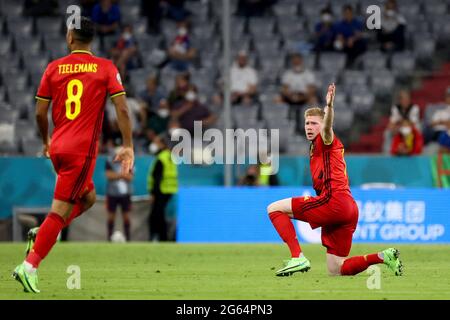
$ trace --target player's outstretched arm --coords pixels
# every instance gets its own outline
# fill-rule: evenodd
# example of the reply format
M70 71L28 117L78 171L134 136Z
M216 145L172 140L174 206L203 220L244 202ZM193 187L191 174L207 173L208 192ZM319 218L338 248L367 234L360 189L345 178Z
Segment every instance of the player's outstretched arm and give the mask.
M126 99L125 95L118 95L120 96L113 97L112 101L115 107L119 128L121 132L122 136L123 144L123 148L119 152L114 160L117 161L121 161L122 169L122 174L128 174L132 170L134 162L134 156L132 134L132 127L128 107L126 103Z
M325 144L328 145L332 143L334 138L334 134L332 126L333 126L334 113L333 102L334 104L335 90L335 84L333 83L329 85L327 94L326 99L327 104L324 111L325 111L324 122L323 129L321 133L322 138Z
M35 115L40 134L42 139L43 145L43 155L48 158L49 158L50 139L48 135L48 118L47 116L50 103L49 101L39 99L36 103L36 109Z

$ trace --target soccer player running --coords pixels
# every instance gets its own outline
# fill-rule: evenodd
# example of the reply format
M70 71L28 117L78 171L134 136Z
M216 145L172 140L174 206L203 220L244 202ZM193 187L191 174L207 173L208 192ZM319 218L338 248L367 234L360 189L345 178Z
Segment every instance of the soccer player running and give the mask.
M288 245L291 253L291 258L281 270L276 271L276 276L289 276L296 272L307 272L310 268L310 262L304 255L298 242L295 229L291 219L301 220L309 223L313 229L321 227L321 237L322 245L327 248L326 257L328 271L330 275L355 275L367 269L370 265L384 263L397 275L402 275L402 264L399 258L399 251L394 248L389 248L381 252L360 256L348 257L351 247L353 234L356 228L358 219L358 208L350 191L344 157L344 148L342 143L335 135L332 128L334 112L333 105L335 94L335 85L331 84L328 89L325 108L310 108L305 111L305 129L307 139L311 142L310 151L310 166L313 183L317 196L313 197L308 196L288 198L271 203L267 209L270 218L275 228L284 242Z
M43 142L43 154L51 159L57 176L51 210L37 232L34 245L28 246L30 250L24 262L14 269L13 277L22 284L26 292L39 293L37 271L39 265L54 245L61 230L70 224L73 219L79 216L95 203L96 195L92 178L96 160L99 136L101 132L106 96L110 96L115 107L124 145L114 160L121 162L122 173L129 173L133 166L134 158L131 124L123 86L117 69L110 60L97 57L90 52L90 45L94 36L94 24L87 18L81 17L79 27L69 27L66 36L67 44L71 54L49 63L43 75L36 97L36 118ZM52 101L52 117L54 124L54 129L51 140L49 139L47 113Z

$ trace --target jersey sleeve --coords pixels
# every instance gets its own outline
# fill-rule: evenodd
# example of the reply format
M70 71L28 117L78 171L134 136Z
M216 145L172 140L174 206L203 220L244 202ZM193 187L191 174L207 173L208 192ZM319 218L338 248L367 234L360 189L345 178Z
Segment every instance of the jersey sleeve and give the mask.
M111 98L113 98L120 95L124 95L125 91L123 87L121 78L119 73L116 67L111 63L110 64L108 70L107 89L109 94Z
M50 82L50 65L48 65L41 79L41 81L36 95L36 99L46 101L51 101L52 97L51 87Z

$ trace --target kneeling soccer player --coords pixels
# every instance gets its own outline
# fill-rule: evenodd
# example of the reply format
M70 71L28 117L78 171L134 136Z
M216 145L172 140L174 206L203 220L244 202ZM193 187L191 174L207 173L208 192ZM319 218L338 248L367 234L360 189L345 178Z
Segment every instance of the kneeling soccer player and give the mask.
M335 84L330 84L326 99L327 105L324 110L320 108L310 108L305 111L305 129L307 139L311 142L310 153L310 166L313 183L317 196L313 197L296 197L280 200L270 204L267 209L269 217L280 236L288 246L291 252L291 258L284 266L276 272L276 276L289 276L296 272L307 272L310 268L310 261L304 256L296 236L296 231L290 219L295 219L308 222L312 228L322 227L321 238L323 246L327 248L327 266L330 275L355 275L367 269L370 265L383 263L398 276L403 272L398 250L394 248L389 248L381 252L360 256L348 257L351 247L353 234L356 228L358 219L358 208L350 191L344 157L344 147L340 140L335 136L332 128L334 112L333 107L335 92Z

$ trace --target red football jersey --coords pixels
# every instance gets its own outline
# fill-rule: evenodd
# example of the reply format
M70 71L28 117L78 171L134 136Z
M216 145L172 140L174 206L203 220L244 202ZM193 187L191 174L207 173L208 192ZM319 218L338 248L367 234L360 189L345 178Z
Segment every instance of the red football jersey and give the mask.
M346 168L346 164L344 158L344 147L340 140L335 135L333 142L329 145L325 145L320 134L319 133L310 146L310 166L313 183L313 187L318 195L327 194L331 194L331 191L346 191L350 193Z
M89 51L77 50L66 56L51 62L47 67L43 75L36 97L41 100L52 101L52 117L54 125L50 148L50 153L54 154L59 153L75 154L84 156L95 157L97 153L97 146L102 126L105 104L107 96L114 97L125 93L118 71L112 61L92 55Z

